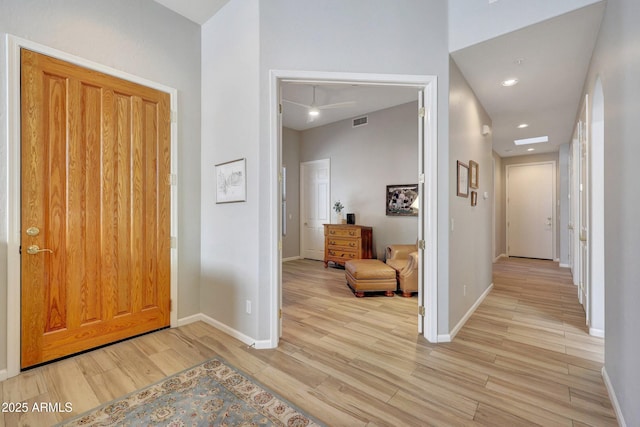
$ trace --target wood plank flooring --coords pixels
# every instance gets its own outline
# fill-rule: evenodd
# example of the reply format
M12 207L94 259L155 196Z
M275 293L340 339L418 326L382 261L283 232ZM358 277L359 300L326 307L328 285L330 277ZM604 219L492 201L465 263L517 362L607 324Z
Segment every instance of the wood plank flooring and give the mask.
M374 296L356 299L344 283L344 270L323 268L322 262L303 260L284 263L283 336L278 350L256 350L201 322L151 334L28 371L0 384L3 402L72 402L74 413L3 413L0 426L47 426L159 380L209 358L218 355L330 426L528 426L616 426L616 420L602 379L603 341L587 335L582 307L578 304L568 271L549 261L503 259L494 265L494 288L451 343L431 344L416 334L416 298Z

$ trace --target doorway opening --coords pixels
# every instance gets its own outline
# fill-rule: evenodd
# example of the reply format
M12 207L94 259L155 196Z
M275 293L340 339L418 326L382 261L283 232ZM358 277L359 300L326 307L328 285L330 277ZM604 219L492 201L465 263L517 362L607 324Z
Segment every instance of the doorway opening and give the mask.
M277 347L282 328L282 321L280 316L282 303L282 254L283 206L286 206L282 188L283 168L281 93L283 84L292 83L359 85L413 87L418 94L419 110L416 115L418 123L418 157L417 164L420 193L418 227L418 240L426 243L419 251L421 270L419 281L418 305L424 308L424 315L418 314L417 319L419 333L423 334L428 341L437 342L437 131L436 127L437 119L437 81L435 76L413 76L320 72L280 71L271 71L270 105L271 109L271 170L275 172L272 176L272 222L271 290L270 317L270 347Z
M556 162L547 162L508 165L506 169L506 191L507 255L511 257L517 257L552 260L556 258L555 239L556 195Z

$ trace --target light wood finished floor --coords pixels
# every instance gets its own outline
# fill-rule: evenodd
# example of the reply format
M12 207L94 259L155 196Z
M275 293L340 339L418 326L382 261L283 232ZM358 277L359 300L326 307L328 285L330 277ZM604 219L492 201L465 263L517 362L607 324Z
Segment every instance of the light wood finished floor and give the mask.
M74 414L54 413L2 414L0 425L46 426L99 405L218 355L330 426L449 426L472 425L503 426L535 425L552 426L613 426L617 424L601 375L603 352L602 340L588 336L584 323L584 314L567 271L551 262L513 259L495 263L494 289L451 343L433 345L416 334L416 299L377 297L355 298L345 284L343 269L325 269L320 261L295 261L284 264L284 307L283 336L278 350L255 350L201 322L151 334L22 373L0 384L3 402L72 402Z

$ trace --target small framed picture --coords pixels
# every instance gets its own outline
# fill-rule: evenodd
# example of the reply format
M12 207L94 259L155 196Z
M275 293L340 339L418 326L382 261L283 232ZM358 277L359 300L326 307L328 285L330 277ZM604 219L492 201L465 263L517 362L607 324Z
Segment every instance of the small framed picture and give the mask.
M216 185L216 203L223 203L242 202L246 201L246 159L242 158L237 160L232 161L215 165Z
M459 161L457 161L457 196L464 197L469 197L469 166Z
M475 191L471 191L471 206L476 206L477 204L477 192Z
M471 160L469 163L469 175L470 173L469 184L470 188L474 189L478 189L479 187L479 166L477 162Z

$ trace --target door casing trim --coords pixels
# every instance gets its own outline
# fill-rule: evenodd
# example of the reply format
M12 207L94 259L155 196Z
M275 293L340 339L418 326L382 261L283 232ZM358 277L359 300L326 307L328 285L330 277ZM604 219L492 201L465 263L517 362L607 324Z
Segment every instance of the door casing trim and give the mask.
M420 250L424 268L424 292L419 293L420 303L424 304L426 311L424 318L423 336L429 341L434 343L438 342L437 324L438 316L438 214L437 206L438 194L438 148L437 109L438 105L437 76L428 75L381 74L271 69L269 73L269 159L270 171L278 171L281 165L281 147L279 123L280 86L283 81L325 82L399 86L411 86L424 92L425 115L419 119L422 127L424 148L418 161L422 162L425 176L425 183L421 184L426 196L422 198L420 207L423 237L429 244L429 251ZM269 213L270 222L269 239L269 253L270 275L269 280L270 298L268 311L269 333L269 348L277 348L280 334L280 320L279 313L282 287L281 254L279 247L281 231L281 210L278 175L272 172L270 176Z
M20 296L21 283L20 278L20 190L21 186L20 163L20 49L24 48L93 70L168 93L170 97L171 116L178 117L177 89L167 86L37 43L8 34L5 35L5 61L7 98L6 102L6 115L8 171L7 175L8 231L7 264L7 376L12 377L20 374L20 329L21 319ZM171 235L176 244L172 244L171 253L171 277L170 292L172 303L172 310L170 314L170 327L176 327L178 323L177 303L178 299L177 287L178 251L178 188L176 184L171 186ZM178 153L177 149L178 123L176 119L171 122L171 174L177 176Z

